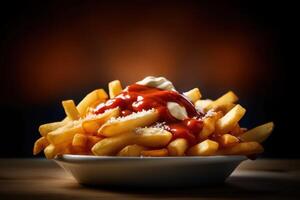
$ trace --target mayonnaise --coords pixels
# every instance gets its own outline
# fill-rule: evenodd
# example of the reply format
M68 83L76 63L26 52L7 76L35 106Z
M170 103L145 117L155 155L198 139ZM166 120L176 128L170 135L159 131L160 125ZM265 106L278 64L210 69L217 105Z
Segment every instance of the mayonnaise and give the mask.
M158 88L164 90L176 91L175 87L173 85L170 81L163 77L159 77L150 76L146 77L142 80L137 82L136 83L140 85L144 85L146 86Z
M167 107L171 115L175 118L179 120L183 120L187 118L188 118L187 112L185 108L185 107L180 106L178 103L172 102L168 102L167 105Z
M146 86L158 88L163 90L176 91L175 87L173 85L170 81L163 77L159 77L150 76L146 77L142 80L137 82L136 83L140 85L144 85ZM171 115L175 118L179 120L183 120L187 118L188 118L187 112L185 108L185 107L180 106L178 103L174 102L167 102L167 107Z

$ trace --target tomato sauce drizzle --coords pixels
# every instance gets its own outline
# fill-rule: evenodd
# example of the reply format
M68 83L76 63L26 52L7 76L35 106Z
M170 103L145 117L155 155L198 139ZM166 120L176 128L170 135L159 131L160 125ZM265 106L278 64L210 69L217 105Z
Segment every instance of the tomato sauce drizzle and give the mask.
M114 98L107 101L107 102L99 104L94 111L95 114L100 114L106 111L106 110L118 107L121 109L121 116L125 116L129 115L134 112L138 112L144 110L148 110L154 108L158 110L160 118L159 117L159 122L164 122L164 127L173 134L173 139L180 138L184 138L188 140L190 144L194 144L198 141L196 138L198 134L202 129L203 125L201 118L203 117L203 113L198 112L195 108L193 104L182 95L175 91L163 90L156 88L146 86L137 84L133 84L124 89L123 92ZM182 121L178 120L172 116L167 108L167 102L175 102L182 106L187 110L188 118Z

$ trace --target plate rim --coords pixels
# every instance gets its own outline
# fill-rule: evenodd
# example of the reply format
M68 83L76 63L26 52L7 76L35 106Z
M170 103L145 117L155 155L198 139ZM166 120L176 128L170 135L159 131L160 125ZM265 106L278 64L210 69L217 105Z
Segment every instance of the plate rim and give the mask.
M113 156L103 156L85 155L63 154L64 155L59 155L54 158L54 160L59 162L76 163L86 162L107 161L150 161L189 161L218 162L231 161L229 162L237 161L241 161L248 160L247 156L241 155L232 155L228 156L224 155L210 156L179 156L157 157L145 157L141 156L137 157Z

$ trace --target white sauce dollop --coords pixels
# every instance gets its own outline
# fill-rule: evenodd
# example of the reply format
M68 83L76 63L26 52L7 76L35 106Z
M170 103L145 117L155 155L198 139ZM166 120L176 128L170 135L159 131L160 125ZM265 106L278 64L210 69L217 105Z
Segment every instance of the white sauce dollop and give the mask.
M175 118L179 120L183 120L187 118L188 118L187 112L185 108L185 107L180 106L178 103L172 102L168 102L167 105L167 107L171 115Z
M140 85L144 85L146 86L158 88L163 90L176 91L175 87L173 85L170 81L163 77L159 77L150 76L146 77L142 80L137 82L136 83ZM167 105L167 107L171 115L175 118L179 120L183 120L187 118L188 118L187 112L185 108L185 107L180 106L178 103L174 102L168 102Z
M175 87L173 86L172 82L163 77L159 77L149 76L147 78L146 76L143 80L136 82L136 83L140 85L144 85L146 86L158 88L164 90L176 91Z

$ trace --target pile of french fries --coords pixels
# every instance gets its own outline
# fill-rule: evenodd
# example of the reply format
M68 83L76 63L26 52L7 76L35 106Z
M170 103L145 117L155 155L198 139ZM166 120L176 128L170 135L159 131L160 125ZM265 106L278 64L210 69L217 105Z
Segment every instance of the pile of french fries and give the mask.
M198 88L193 89L183 94L194 104L196 109L204 113L203 126L197 137L198 143L195 145L190 145L186 139L182 138L172 139L172 133L165 129L152 126L159 119L159 113L154 109L144 111L123 117L120 117L121 110L118 107L113 109L107 110L103 113L98 115L92 114L91 110L101 103L113 98L122 92L122 87L120 81L116 80L108 83L109 93L109 97L103 89L98 89L93 91L83 98L81 102L76 106L73 100L62 101L62 103L66 116L62 121L44 124L39 127L41 137L35 142L33 150L34 156L44 150L46 158L51 159L58 155L65 154L90 155L103 156L154 156L158 157L167 156L203 156L226 155L251 155L263 152L263 148L261 144L272 132L274 124L270 122L247 131L239 126L239 121L244 115L246 111L241 105L237 104L238 98L231 90L216 100L201 99L201 94Z

